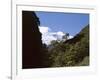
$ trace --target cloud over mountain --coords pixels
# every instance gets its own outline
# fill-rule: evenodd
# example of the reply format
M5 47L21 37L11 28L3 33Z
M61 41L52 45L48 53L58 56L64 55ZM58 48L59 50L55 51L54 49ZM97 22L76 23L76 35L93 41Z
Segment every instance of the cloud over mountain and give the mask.
M42 34L42 39L43 43L47 44L48 46L50 44L52 40L62 40L62 38L65 34L65 33L61 31L55 32L51 31L53 30L48 27L44 26L39 26L39 29ZM69 36L69 39L73 37L74 36Z

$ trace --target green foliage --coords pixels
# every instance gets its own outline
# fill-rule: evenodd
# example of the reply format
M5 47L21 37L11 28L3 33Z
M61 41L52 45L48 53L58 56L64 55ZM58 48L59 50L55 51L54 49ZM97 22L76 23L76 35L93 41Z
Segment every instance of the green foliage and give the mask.
M51 67L61 67L65 66L63 67L68 66L88 66L89 64L89 25L88 25L83 29L81 30L79 34L77 34L74 38L69 40L69 42L65 43L63 41L59 42L55 41L52 41L50 46L52 46L52 47L49 51L48 49L47 55L49 56L45 56L49 59L47 60L46 60L50 68Z

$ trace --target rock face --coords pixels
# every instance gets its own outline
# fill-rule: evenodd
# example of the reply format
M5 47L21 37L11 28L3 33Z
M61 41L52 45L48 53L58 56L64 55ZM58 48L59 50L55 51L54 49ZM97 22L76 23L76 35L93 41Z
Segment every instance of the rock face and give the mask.
M42 45L41 34L39 30L38 25L40 25L40 23L39 19L36 15L35 12L31 11L22 11L22 66L23 70L25 68L38 68L42 67Z

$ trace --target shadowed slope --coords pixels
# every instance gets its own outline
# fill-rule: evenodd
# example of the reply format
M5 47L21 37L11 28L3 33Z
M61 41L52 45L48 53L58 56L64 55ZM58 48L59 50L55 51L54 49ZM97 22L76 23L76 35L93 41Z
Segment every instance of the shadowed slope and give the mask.
M39 19L38 18L35 13L36 12L30 11L22 11L22 68L35 68L42 67L42 60L41 62L42 58L41 54L42 56L42 52L41 49L42 51L42 46L41 33L39 32L38 25L40 25Z

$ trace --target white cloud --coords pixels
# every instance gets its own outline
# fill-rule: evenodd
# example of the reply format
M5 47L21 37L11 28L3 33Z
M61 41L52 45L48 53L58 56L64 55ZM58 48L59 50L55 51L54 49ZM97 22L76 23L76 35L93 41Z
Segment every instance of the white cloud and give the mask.
M57 35L64 36L65 34L63 32L59 31L58 30Z
M51 41L54 40L58 40L51 34L54 32L50 32L51 30L49 27L41 26L40 25L39 29L42 34L42 39L43 43L50 44Z
M70 35L68 38L69 39L73 38L74 37Z
M41 26L40 25L39 29L42 34L42 39L43 43L44 43L48 45L50 44L52 40L62 40L62 36L64 36L66 34L61 31L56 32L52 32L52 31L49 27ZM69 36L69 40L70 39L74 36Z
M49 27L40 26L39 29L42 34L47 33L51 30L50 29Z

